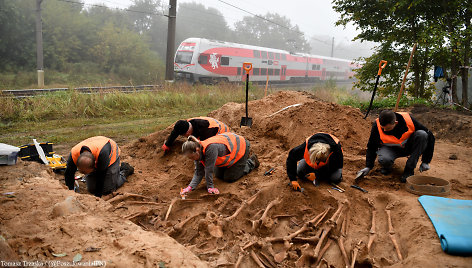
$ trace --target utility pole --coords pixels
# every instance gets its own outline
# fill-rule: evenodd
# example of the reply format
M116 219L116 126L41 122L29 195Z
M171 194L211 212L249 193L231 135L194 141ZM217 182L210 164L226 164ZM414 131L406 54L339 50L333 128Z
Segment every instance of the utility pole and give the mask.
M176 0L169 0L169 7L168 24L167 41L166 64L166 69L165 80L169 82L174 81L174 64L175 42L176 20Z
M36 8L37 6L36 15L36 35L37 57L37 66L38 82L38 86L41 88L45 87L44 86L44 78L43 61L42 30L41 8L41 4L43 0L36 0Z
M331 57L333 57L334 51L334 37L332 37L332 41L331 52Z

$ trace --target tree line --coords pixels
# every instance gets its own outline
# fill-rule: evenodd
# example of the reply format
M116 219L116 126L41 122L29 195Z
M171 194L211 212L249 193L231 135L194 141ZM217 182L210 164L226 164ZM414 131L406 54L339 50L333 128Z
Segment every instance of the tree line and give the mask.
M452 97L454 102L467 106L472 106L468 102L468 69L459 66L470 66L472 30L471 24L472 14L472 5L470 1L458 0L398 0L394 1L348 0L333 0L333 8L342 16L336 24L341 25L354 24L361 33L355 38L362 41L371 41L379 43L372 56L359 59L363 66L356 75L358 79L356 86L364 90L373 90L373 80L380 60L387 60L388 64L382 75L384 79L380 84L379 89L386 95L398 92L409 56L414 43L418 43L414 57L406 89L411 96L429 98L433 92L432 71L435 66L441 66L444 70L445 78L452 80ZM457 82L459 76L461 78L462 86L462 94L458 97Z
M134 4L126 9L107 8L100 5L86 5L80 0L43 0L42 7L44 61L45 71L54 70L66 73L97 74L112 75L121 81L133 81L137 83L149 83L162 81L164 74L164 66L167 43L167 19L162 12L165 7L165 2L160 0L134 0ZM264 17L284 27L281 27L267 21L248 16L235 24L234 30L229 26L221 12L214 8L194 3L179 3L177 11L176 47L183 40L189 37L200 37L284 49L297 52L310 52L310 46L304 35L299 32L298 26L294 26L288 18L277 14L268 13ZM0 72L34 71L36 67L36 50L35 27L36 0L0 0Z

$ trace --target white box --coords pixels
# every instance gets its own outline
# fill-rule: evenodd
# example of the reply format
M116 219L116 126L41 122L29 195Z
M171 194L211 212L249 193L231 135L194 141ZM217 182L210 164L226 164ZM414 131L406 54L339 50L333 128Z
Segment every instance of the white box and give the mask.
M0 143L0 165L15 165L17 161L17 155L20 150L20 148L6 144Z

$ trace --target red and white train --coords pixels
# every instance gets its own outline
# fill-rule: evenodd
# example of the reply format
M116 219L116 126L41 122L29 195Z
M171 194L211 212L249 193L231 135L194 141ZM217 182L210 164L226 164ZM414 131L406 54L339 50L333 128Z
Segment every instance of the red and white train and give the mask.
M176 52L174 64L175 79L211 84L224 81L229 82L244 81L246 76L242 66L244 62L251 62L253 67L250 73L250 81L263 81L280 82L288 81L295 82L305 82L329 80L350 80L354 74L352 70L359 67L349 60L299 53L293 53L283 50L212 40L201 38L188 38L181 43Z

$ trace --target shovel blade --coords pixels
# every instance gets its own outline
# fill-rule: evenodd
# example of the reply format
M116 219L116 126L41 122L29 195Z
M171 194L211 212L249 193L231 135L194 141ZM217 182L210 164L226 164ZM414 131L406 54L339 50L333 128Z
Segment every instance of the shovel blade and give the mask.
M241 118L240 127L242 126L246 126L251 127L252 125L252 118L250 117L243 117Z

